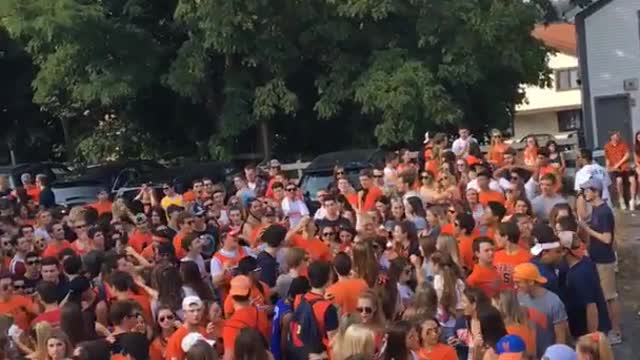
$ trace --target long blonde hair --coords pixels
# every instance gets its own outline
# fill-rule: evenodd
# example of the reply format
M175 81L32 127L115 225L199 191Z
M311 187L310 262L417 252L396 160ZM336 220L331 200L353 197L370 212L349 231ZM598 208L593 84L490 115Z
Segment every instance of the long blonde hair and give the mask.
M611 346L608 341L607 336L600 332L595 332L583 336L578 339L576 346L577 352L590 355L592 360L613 360L614 357Z
M375 335L372 329L362 324L355 323L347 327L341 340L339 346L336 347L332 353L334 360L344 360L353 355L360 354L371 356L373 356L375 352Z
M366 241L354 243L352 250L353 260L353 270L358 276L366 281L369 287L374 287L378 278L379 268L379 264L372 246L373 239L364 239Z
M444 253L448 254L456 265L460 266L458 246L457 241L454 236L447 234L442 234L438 236L436 243L436 249Z
M47 322L38 322L35 326L36 342L35 352L29 358L39 360L45 360L48 358L47 345L47 341L51 334L53 330L52 326Z

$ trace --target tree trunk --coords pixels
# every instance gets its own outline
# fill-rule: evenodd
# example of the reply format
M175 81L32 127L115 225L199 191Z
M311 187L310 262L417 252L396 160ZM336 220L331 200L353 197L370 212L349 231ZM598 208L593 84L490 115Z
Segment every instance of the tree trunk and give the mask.
M73 155L73 145L70 133L70 127L69 123L70 119L66 117L62 117L60 121L61 121L61 126L62 128L65 147L65 156L66 160L71 160L71 159Z
M259 125L259 144L261 145L264 158L265 161L268 161L271 157L271 149L269 127L268 121L260 121Z

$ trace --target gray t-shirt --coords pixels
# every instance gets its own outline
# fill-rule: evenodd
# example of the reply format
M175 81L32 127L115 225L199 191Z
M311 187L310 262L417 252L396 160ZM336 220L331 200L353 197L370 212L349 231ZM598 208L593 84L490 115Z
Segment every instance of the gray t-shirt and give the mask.
M276 281L275 290L280 298L285 298L288 294L289 289L294 278L291 274L287 273L288 274L283 274L278 277Z
M551 210L556 204L567 203L567 200L562 196L557 194L553 197L546 197L542 195L535 196L531 202L533 214L540 220L548 220L548 215Z
M556 343L554 325L567 320L568 318L564 305L558 296L554 293L545 289L544 295L534 298L526 294L519 294L518 297L520 304L528 308L529 318L536 324L536 332L537 354L543 354L546 348Z

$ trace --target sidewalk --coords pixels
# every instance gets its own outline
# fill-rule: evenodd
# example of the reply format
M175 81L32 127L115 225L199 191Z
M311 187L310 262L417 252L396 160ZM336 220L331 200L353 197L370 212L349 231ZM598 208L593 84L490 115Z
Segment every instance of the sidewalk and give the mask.
M623 336L623 343L614 347L615 359L636 359L640 358L640 313L640 212L616 211L616 230L615 239L619 261L618 288L621 304L621 313Z

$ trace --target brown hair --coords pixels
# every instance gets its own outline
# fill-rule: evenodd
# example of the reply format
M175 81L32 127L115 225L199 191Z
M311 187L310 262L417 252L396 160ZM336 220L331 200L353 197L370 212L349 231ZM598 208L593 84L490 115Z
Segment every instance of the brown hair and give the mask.
M613 360L614 358L612 350L606 335L600 332L595 332L583 336L578 339L576 346L576 350L580 353L589 354L593 360Z

